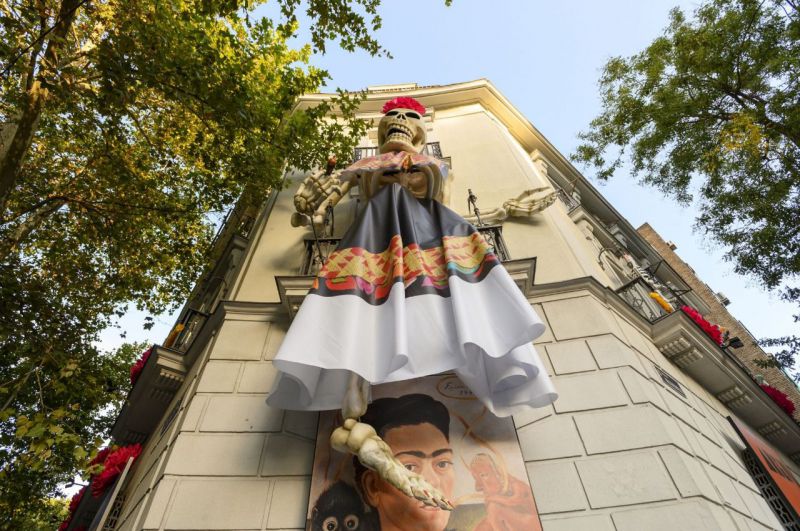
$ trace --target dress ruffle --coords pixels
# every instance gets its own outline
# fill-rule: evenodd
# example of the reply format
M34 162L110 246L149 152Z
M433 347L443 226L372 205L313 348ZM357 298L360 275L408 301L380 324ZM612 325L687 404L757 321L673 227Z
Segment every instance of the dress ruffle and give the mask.
M274 407L299 410L340 409L351 371L376 384L406 380L453 370L489 410L499 416L507 416L529 407L542 407L558 398L532 342L546 327L476 230L459 216L435 201L418 200L397 184L383 188L372 200L320 273L314 288L304 301L273 362L280 371L267 402Z

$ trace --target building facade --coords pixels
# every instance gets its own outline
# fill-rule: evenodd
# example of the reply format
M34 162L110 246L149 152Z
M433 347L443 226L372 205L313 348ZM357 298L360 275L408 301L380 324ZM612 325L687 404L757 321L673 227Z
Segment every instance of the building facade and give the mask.
M726 309L730 302L724 294L716 292L698 277L693 268L678 255L675 246L665 240L646 222L636 230L684 280L692 290L708 307L707 318L729 330L731 337L738 337L743 344L731 351L744 365L756 379L779 390L787 396L795 406L794 417L797 421L800 417L800 392L794 382L778 367L763 364L770 359L768 355L759 345L758 341L741 322Z
M377 124L382 102L399 95L413 96L427 107L428 152L448 161L453 173L448 207L477 222L476 205L483 235L491 239L507 268L548 329L536 342L560 396L554 404L513 419L527 473L544 530L795 529L789 501L768 492L770 486L729 417L766 439L785 465L784 471L795 484L798 470L791 460L800 457L800 426L768 397L737 359L708 336L688 315L675 309L683 303L706 315L712 309L638 231L485 79L446 86L420 87L413 85L372 87L360 110L363 117ZM270 409L265 402L276 372L271 362L318 266L318 257L336 244L362 205L354 192L336 205L334 220L316 239L308 227L292 227L293 195L307 175L288 172L286 189L271 194L261 207L235 209L217 241L218 261L199 283L181 315L179 325L162 346L155 347L112 432L118 444L142 443L144 450L105 499L83 510L105 529L190 530L305 529L318 414ZM530 212L512 214L514 202L538 193L542 202ZM375 130L362 140L356 158L376 148ZM328 96L312 94L299 103L307 106Z

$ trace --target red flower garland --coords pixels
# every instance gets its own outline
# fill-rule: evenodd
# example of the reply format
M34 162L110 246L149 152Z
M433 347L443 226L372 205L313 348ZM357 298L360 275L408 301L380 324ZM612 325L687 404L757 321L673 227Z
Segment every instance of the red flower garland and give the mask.
M100 473L90 477L91 494L95 497L100 497L121 473L125 466L129 457L133 456L135 460L141 452L141 445L136 444L118 448L113 451L110 447L102 448L89 463L89 467L102 463L104 467ZM71 497L68 510L70 515L58 526L58 531L66 531L72 520L73 516L86 492L88 487L84 487ZM86 526L79 526L72 531L86 531ZM149 351L144 354L149 354Z
M710 323L694 308L684 305L680 309L688 316L716 343L721 346L723 342L722 332L718 326Z
M767 384L762 384L761 387L779 407L781 407L788 415L792 416L795 410L795 405L788 397L788 396L781 391Z
M152 347L145 351L135 363L131 366L130 371L130 377L131 385L134 386L144 368L145 365L150 356L152 351Z
M121 473L130 457L137 458L141 452L142 448L140 444L135 444L119 448L109 454L104 463L104 469L91 481L91 492L94 497L100 497Z
M76 493L71 498L68 508L68 517L58 526L58 531L66 531L71 523L73 516L85 493L87 488L84 486ZM77 526L74 531L86 530L86 526Z
M69 506L69 512L70 514L74 513L83 497L87 488L84 486L71 498Z
M99 451L96 455L89 463L90 467L95 465L104 463L110 451L110 447L105 447Z
M414 98L408 97L397 97L385 103L382 109L382 113L386 113L396 108L403 108L413 110L419 113L420 115L424 115L426 110L424 106Z

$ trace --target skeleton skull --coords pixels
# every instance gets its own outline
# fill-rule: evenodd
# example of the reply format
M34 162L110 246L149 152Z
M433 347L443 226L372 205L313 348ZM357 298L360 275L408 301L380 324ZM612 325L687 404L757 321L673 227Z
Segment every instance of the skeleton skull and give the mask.
M387 112L381 120L378 127L379 153L402 151L413 153L420 153L424 148L426 141L426 134L420 113L414 110L403 108L396 108Z

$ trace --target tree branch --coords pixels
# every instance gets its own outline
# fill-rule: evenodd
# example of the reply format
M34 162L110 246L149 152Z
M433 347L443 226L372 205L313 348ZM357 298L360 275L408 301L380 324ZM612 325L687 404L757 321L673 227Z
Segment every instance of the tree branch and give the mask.
M0 261L4 260L10 253L16 250L20 243L24 240L46 220L51 214L59 209L67 202L67 198L62 196L55 196L43 201L27 218L11 231L11 233L0 241Z
M0 214L4 211L8 197L16 185L20 169L32 142L44 104L48 96L45 77L49 65L58 65L58 57L74 20L77 9L90 0L62 0L57 21L48 32L53 34L48 41L38 74L25 95L23 108L17 123L17 128L8 149L0 162Z

